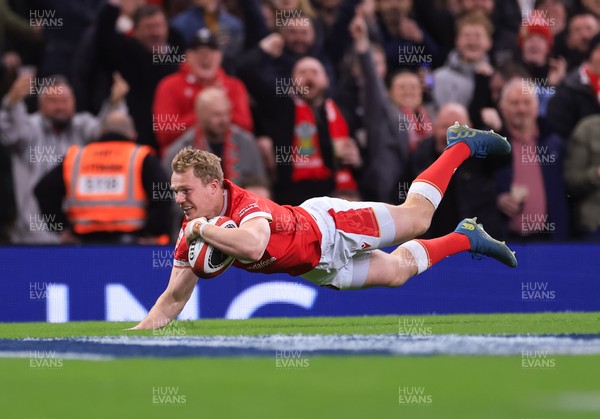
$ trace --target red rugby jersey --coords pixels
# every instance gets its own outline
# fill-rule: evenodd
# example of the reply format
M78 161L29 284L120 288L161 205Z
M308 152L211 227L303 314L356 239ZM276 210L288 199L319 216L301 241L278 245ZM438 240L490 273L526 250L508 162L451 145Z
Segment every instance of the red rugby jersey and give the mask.
M316 222L308 212L300 207L285 205L279 205L270 200L247 191L237 186L228 180L224 180L225 200L225 205L220 215L229 217L235 221L238 226L251 219L258 217L266 218L270 222L271 236L265 251L261 259L255 262L245 263L239 260L234 260L234 266L251 272L274 273L285 273L295 276L308 272L318 264L321 254L321 233ZM184 267L189 266L188 255L188 247L184 237L184 231L188 221L184 219L174 253L174 266Z

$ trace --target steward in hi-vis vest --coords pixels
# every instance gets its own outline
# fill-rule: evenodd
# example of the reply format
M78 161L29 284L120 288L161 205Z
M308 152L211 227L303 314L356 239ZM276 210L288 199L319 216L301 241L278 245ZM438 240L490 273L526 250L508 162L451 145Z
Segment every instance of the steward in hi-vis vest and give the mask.
M58 229L64 242L146 243L151 244L167 243L170 224L170 204L169 181L151 147L137 144L132 140L136 135L129 117L121 112L107 115L102 137L86 146L70 146L61 165L40 181L35 192L45 219L64 224L65 228Z
M128 233L141 230L147 217L146 207L148 198L143 188L141 171L143 160L152 151L151 147L123 141L103 141L90 144L84 147L70 146L63 163L63 174L66 190L65 210L73 231L77 234L85 234L99 232L123 232Z

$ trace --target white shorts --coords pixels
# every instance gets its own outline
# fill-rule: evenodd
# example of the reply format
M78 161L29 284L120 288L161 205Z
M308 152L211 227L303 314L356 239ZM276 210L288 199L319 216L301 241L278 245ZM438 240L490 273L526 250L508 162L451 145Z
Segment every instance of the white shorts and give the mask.
M373 202L352 202L340 199L327 197L311 198L299 205L310 213L316 221L322 234L320 261L314 269L302 275L302 277L321 286L327 286L331 285L339 289L352 289L361 288L366 280L369 267L371 250L392 245L395 235L395 226L391 215L385 204Z

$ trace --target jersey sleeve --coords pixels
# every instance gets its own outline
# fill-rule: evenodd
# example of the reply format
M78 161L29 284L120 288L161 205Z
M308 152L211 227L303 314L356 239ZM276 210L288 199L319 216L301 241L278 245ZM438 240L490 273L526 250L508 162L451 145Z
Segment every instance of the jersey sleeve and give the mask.
M190 267L188 256L188 248L184 233L187 222L185 219L180 230L177 241L175 247L174 254L173 267L182 268Z
M241 226L244 223L252 219L260 217L265 218L270 222L274 219L272 215L268 204L259 199L255 199L248 197L242 201L240 205L237 207L236 212L232 218L240 220L238 224Z

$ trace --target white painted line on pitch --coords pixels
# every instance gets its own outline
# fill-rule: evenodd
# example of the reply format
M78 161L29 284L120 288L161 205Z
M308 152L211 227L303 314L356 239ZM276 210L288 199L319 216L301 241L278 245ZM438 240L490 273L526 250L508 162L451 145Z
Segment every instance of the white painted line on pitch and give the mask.
M52 359L71 360L94 361L109 361L114 360L117 358L113 356L94 354L85 353L69 352L56 352L54 358L43 358L32 356L32 351L0 351L0 358L11 358L34 359Z
M569 411L590 412L600 412L600 393L596 392L570 392L558 394L553 404L557 409Z
M600 354L600 337L580 338L569 336L534 336L442 335L410 336L388 335L266 335L262 336L153 336L147 337L126 336L104 337L80 337L67 339L71 342L124 346L171 347L245 349L264 351L285 350L300 350L308 352L319 351L339 351L354 352L358 355L364 352L377 352L401 355L520 355L526 351L542 351L547 354L560 355L591 355ZM61 339L30 339L34 341L53 341Z

